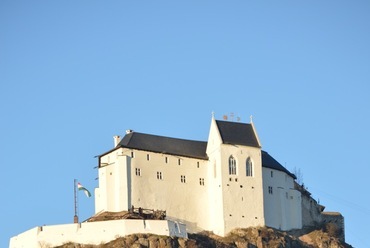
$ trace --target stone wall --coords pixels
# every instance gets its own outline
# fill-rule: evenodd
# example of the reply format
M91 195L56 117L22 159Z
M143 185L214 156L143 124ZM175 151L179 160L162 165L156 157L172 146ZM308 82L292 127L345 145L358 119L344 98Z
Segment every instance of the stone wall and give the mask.
M322 223L327 232L332 236L334 236L338 237L341 241L345 242L345 232L344 217L338 212L322 212Z
M324 207L319 204L318 203L318 202L311 197L311 193L303 186L305 185L299 185L299 184L295 182L294 188L299 191L301 192L301 196L302 216L302 226L304 227L317 226L322 220L322 214L321 214Z

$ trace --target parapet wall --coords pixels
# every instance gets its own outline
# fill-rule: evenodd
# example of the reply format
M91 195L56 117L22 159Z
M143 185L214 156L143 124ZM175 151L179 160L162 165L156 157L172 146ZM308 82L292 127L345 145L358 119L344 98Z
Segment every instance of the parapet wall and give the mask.
M186 226L184 224L168 220L124 220L117 220L71 224L36 227L11 238L9 248L18 248L25 247L30 248L53 247L65 244L65 243L72 242L82 244L90 244L97 245L111 241L124 236L136 233L150 233L159 235L172 236L187 238Z
M303 184L299 185L296 181L293 187L297 190L301 192L301 206L302 222L302 226L305 227L310 227L315 226L322 222L322 212L324 208L323 206L322 206L315 200L311 197L311 193L305 188Z
M340 213L336 212L322 212L322 223L327 230L325 231L330 232L332 232L329 234L336 236L343 241L345 241L345 231L344 218ZM333 227L335 227L334 231L333 228Z
M303 227L310 226L314 226L316 225L322 221L322 214L321 205L318 204L313 198L306 194L302 194L302 221Z

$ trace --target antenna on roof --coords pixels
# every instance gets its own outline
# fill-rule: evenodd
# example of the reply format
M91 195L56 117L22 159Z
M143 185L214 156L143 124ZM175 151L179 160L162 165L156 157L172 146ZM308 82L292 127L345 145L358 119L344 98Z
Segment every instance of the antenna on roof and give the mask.
M231 121L235 120L234 119L234 113L232 111L230 114Z
M253 123L253 117L254 116L250 115L250 123Z

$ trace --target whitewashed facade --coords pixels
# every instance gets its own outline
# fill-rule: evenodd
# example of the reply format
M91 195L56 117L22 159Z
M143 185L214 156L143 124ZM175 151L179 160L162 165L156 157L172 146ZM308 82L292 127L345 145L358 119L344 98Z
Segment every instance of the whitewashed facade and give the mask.
M139 133L129 130L121 141L115 136L115 148L99 156L99 186L95 190L95 197L96 213L103 211L117 211L129 210L132 206L150 209L166 210L168 219L176 220L185 223L189 232L208 230L224 237L233 228L255 226L268 226L284 230L302 227L302 221L300 192L294 189L294 181L295 177L267 153L261 150L261 145L253 123L249 124L224 121L218 121L212 118L209 135L208 142L184 140Z

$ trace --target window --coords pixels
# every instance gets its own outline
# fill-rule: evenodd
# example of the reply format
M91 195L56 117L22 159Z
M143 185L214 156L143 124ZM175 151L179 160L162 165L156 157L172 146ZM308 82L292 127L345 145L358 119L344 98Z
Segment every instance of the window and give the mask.
M134 158L134 153L135 152L131 151L131 158Z
M229 175L236 175L236 161L234 157L232 156L230 156L229 159Z
M249 177L253 177L253 167L252 162L250 158L248 158L246 162L246 176Z
M272 186L268 186L268 192L269 194L273 194L273 187Z
M273 177L273 171L271 171L271 177Z
M165 163L168 163L168 157L165 157Z
M141 176L141 169L139 168L135 168L135 175L137 176Z
M199 160L197 163L197 168L199 168Z
M150 158L150 154L147 154L147 159L149 162Z
M181 175L181 183L186 183L186 179L185 175Z
M201 186L204 186L205 184L204 182L204 178L199 178L199 182Z
M157 178L158 180L162 180L163 179L162 174L162 172L157 172Z
M179 157L178 161L178 165L181 165L181 159Z

